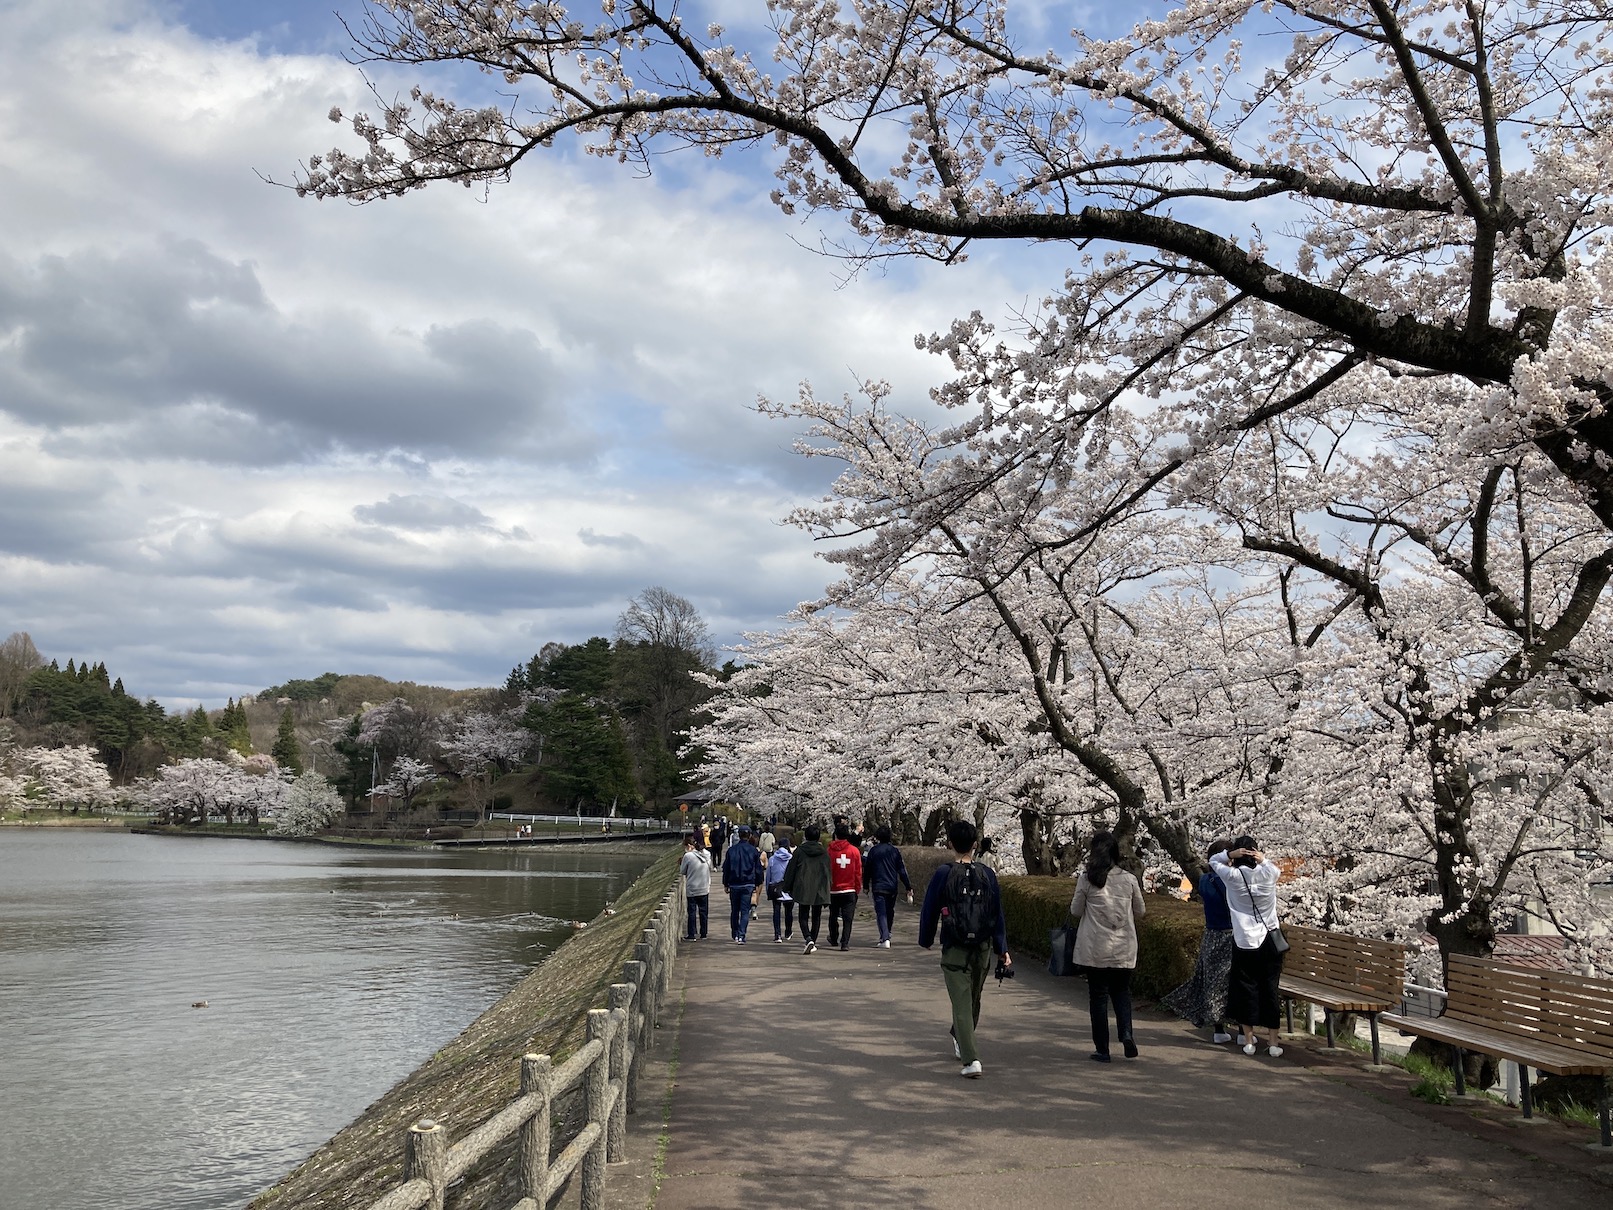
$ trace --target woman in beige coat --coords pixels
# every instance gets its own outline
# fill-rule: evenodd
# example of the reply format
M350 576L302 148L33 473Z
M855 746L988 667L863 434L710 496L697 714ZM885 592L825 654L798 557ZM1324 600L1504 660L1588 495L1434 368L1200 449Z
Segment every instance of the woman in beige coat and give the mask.
M1080 920L1073 960L1087 975L1094 1054L1090 1056L1093 1061L1110 1063L1108 1019L1109 1006L1112 1001L1119 1038L1126 1058L1136 1058L1138 1051L1134 1040L1130 983L1138 954L1136 922L1147 910L1136 878L1120 867L1119 843L1111 832L1099 832L1092 839L1088 864L1080 874L1069 912Z

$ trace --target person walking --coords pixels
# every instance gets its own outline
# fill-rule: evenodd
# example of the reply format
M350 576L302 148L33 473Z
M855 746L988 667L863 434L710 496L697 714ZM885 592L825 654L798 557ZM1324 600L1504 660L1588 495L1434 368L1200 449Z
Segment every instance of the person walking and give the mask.
M821 842L821 827L810 823L804 830L805 839L794 851L786 866L780 889L797 904L798 920L805 942L802 953L809 954L816 952L823 908L830 902L831 870L828 850Z
M1261 853L1254 838L1245 834L1234 839L1229 850L1211 857L1211 869L1221 880L1227 893L1235 945L1231 966L1227 1013L1239 1024L1239 1041L1246 1056L1255 1054L1260 1042L1255 1029L1267 1030L1268 1055L1279 1058L1284 1051L1277 1038L1280 1021L1279 983L1283 960L1272 934L1278 927L1276 888L1281 869Z
M731 910L730 916L732 941L741 945L745 944L757 889L764 880L764 864L759 852L751 840L750 828L743 826L737 830L737 839L729 847L722 865L722 879L724 888L730 896Z
M781 944L793 938L795 904L789 895L784 892L782 885L783 877L792 853L789 841L777 844L767 861L766 874L766 887L768 898L772 901L775 943Z
M701 845L698 833L685 836L685 852L680 862L680 870L685 880L688 920L685 941L697 941L707 937L711 867L709 855Z
M843 951L849 950L851 930L862 880L862 855L852 838L851 828L843 824L836 827L833 841L829 847L831 870L831 884L829 930L829 943Z
M1112 1003L1117 1033L1126 1058L1137 1058L1138 1050L1134 1040L1130 984L1138 949L1136 923L1147 911L1138 880L1120 866L1120 848L1114 833L1103 831L1092 837L1088 862L1079 876L1069 913L1079 919L1073 962L1085 969L1089 987L1089 1008L1094 1049L1091 1060L1110 1063L1108 1015Z
M890 949L894 908L899 886L905 888L908 904L913 902L913 890L901 851L892 842L892 833L890 827L882 824L875 832L875 843L866 856L863 865L863 882L872 895L879 934L879 947Z
M1197 887L1203 907L1205 926L1192 977L1162 998L1161 1004L1198 1028L1212 1026L1212 1041L1219 1044L1232 1040L1224 1025L1228 1016L1228 997L1232 962L1236 947L1226 889L1213 867L1202 874ZM1230 847L1226 840L1217 840L1207 850L1207 859L1211 861Z
M764 860L770 859L777 846L776 836L769 825L763 824L761 833L758 839L757 843Z
M947 834L954 860L938 867L928 884L920 914L919 947L930 950L939 936L942 945L941 966L951 1006L954 1055L965 1063L960 1076L977 1079L983 1074L974 1034L979 1021L982 990L990 969L990 956L994 949L1004 970L1012 971L1012 958L1008 951L998 883L993 872L975 862L972 856L977 836L976 827L965 819L949 824Z
M998 859L994 851L994 841L989 837L984 837L979 840L977 860L995 873L998 869Z

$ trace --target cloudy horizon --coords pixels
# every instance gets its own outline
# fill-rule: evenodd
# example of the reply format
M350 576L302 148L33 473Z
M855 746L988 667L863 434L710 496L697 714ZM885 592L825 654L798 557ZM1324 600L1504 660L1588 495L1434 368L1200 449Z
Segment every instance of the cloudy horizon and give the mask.
M545 643L608 634L632 594L658 584L693 601L723 646L820 594L832 575L806 535L778 524L791 507L826 490L835 468L790 452L796 433L755 413L756 396L793 397L802 379L824 393L854 391L859 378L889 379L898 407L920 405L946 368L912 341L991 299L1004 310L1026 300L1011 254L952 271L920 263L846 281L847 265L815 252L820 227L784 217L767 203L769 165L756 159L679 163L645 179L558 148L486 194L443 186L366 207L300 199L262 179L290 180L300 160L342 138L325 114L365 106L365 78L340 56L347 39L328 6L293 0L242 7L203 0L90 0L75 6L14 0L0 21L0 634L27 630L47 658L104 661L132 692L174 706L205 705L330 670L461 687L496 683ZM378 75L381 88L413 79Z

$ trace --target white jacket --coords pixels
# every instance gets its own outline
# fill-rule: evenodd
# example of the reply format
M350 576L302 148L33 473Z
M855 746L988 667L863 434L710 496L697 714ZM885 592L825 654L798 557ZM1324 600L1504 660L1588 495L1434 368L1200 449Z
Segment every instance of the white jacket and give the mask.
M1268 859L1253 867L1241 867L1232 865L1226 853L1222 851L1211 858L1211 868L1222 880L1226 888L1235 941L1238 948L1248 950L1260 948L1269 931L1279 926L1279 916L1275 889L1280 873L1279 867Z

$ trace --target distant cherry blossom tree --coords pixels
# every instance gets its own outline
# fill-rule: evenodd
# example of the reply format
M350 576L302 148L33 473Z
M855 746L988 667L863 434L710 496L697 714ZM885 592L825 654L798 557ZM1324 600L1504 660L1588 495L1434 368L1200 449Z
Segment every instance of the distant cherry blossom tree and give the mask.
M308 771L287 785L279 803L272 831L275 835L292 836L312 835L331 826L343 813L343 804L340 796L322 775Z
M509 772L523 757L533 741L533 734L519 722L525 705L503 714L475 711L465 714L455 723L449 736L441 745L444 755L470 787L479 809L485 809L493 780L500 774Z
M403 755L394 762L389 778L375 788L375 793L385 795L401 802L406 813L412 809L414 799L427 784L436 779L438 775L428 762Z

